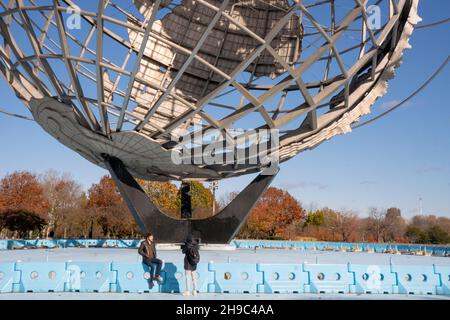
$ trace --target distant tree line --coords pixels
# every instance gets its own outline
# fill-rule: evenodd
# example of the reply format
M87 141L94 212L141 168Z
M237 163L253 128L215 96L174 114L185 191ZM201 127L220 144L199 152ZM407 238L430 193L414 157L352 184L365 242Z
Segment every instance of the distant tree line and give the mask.
M0 238L29 238L44 237L65 238L138 238L142 236L130 213L110 176L104 176L84 193L81 185L66 174L61 174L55 171L49 171L39 176L29 172L15 172L7 175L0 180ZM377 208L370 208L368 217L361 217L353 211L324 208L313 210L305 210L300 202L285 190L270 187L258 202L238 236L240 238L364 242L392 242L445 244L450 243L450 219L433 215L423 216L417 215L407 221L402 216L399 208L391 208L384 210ZM142 187L153 201L163 212L172 217L179 218L181 202L180 187L170 182L159 182L139 181ZM213 215L212 208L215 200L209 188L198 182L191 182L193 219L205 218ZM217 210L227 205L238 193L232 192L215 203Z
M27 172L16 172L6 175L0 182L0 238L27 238L44 237L67 238L136 238L142 236L119 192L114 182L110 176L103 176L99 182L92 185L87 192L83 192L82 187L68 175L53 171L49 171L40 176ZM167 215L178 218L181 204L179 188L175 184L168 182L158 182L138 181L157 206ZM198 182L192 182L191 187L193 214L193 218L202 218L212 215L213 196L209 189Z

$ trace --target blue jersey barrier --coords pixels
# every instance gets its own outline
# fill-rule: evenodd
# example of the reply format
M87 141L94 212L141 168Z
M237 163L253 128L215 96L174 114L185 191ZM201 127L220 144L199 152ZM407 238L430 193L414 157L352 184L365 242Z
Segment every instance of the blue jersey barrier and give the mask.
M450 267L446 266L424 265L425 266L393 265L326 264L249 264L227 263L200 263L194 275L197 280L197 291L205 293L285 293L293 294L297 293L388 294L450 295ZM39 263L18 262L14 263L0 263L0 293L23 292L85 292L166 293L176 293L185 291L185 272L181 263L164 262L161 274L163 281L150 287L148 267L141 263L104 262L100 263L90 262L55 262Z
M375 244L374 247L374 251L378 253L384 253L388 251L388 245L386 244Z
M350 293L350 286L354 284L352 274L348 270L348 266L339 264L303 264L303 270L308 273L308 280L309 284L305 286L305 292L312 293L339 293L341 294Z
M231 244L240 249L246 249L269 248L307 250L353 251L374 252L382 253L387 252L398 252L406 254L424 254L446 256L450 255L450 246L403 244L389 244L367 243L323 242L280 241L260 240L233 240ZM74 247L133 248L137 248L142 240L135 239L64 239L50 240L46 239L30 240L22 240L0 240L0 250L7 250L29 248L67 248Z
M186 280L184 267L182 263L165 263L162 271L162 275L163 281L161 287L161 292L170 293L180 293L186 291ZM207 263L198 263L196 271L192 272L192 276L196 278L196 290L200 292L208 292L210 284L214 282L214 273L209 271L209 267ZM193 290L192 284L190 284L190 290Z
M408 254L415 253L428 253L428 254L444 256L450 255L450 247L446 246L423 245L407 244L389 244L367 243L355 243L333 242L311 242L289 241L250 240L235 240L231 243L238 248L244 249L265 248L295 248L301 250L314 250L353 251L377 252L379 253L390 252L399 252Z
M214 272L214 280L210 287L209 291L219 293L256 293L257 291L258 285L263 283L262 273L257 271L255 264L243 264L221 263L209 263L209 271Z
M102 262L84 262L78 263L70 262L65 266L69 276L66 286L65 291L76 292L111 292L111 285L115 283L116 276L115 272L111 270L111 264Z
M182 293L185 289L185 273L184 269L182 265L177 263L165 263L161 273L161 276L163 280L160 288L160 292L171 293ZM199 267L204 267L203 265L199 265ZM207 271L207 265L206 268ZM204 278L206 277L201 277ZM207 284L206 287L207 289Z
M263 273L263 279L262 284L259 284L257 290L260 293L304 293L304 288L308 283L308 273L304 272L301 264L296 265L292 264L257 264L257 271Z
M440 283L439 281L439 286L437 287L437 291L436 293L440 295L450 295L450 267L436 266L434 266L434 271L439 277Z
M118 239L117 242L118 247L121 248L137 248L139 245L141 241L141 240L123 239Z
M15 268L15 263L0 263L0 293L11 292L13 292L14 286L14 284L19 283L20 279L20 272L16 271Z
M160 292L160 284L154 282L153 286L150 285L150 271L148 266L142 263L133 263L113 262L111 266L112 271L116 272L116 282L112 286L112 292L139 293Z
M391 271L396 274L398 285L398 289L400 294L418 294L422 295L426 294L433 295L437 293L437 288L440 284L440 277L436 274L433 266L424 266L392 265Z
M316 249L322 251L329 250L329 246L325 243L321 242L317 242L319 243L316 243Z
M391 272L391 265L365 265L349 264L349 272L353 273L353 283L350 287L350 292L360 294L391 294L398 293L398 289L396 277L396 274Z
M49 263L29 263L17 262L14 269L20 272L20 280L14 290L18 290L20 292L63 292L65 289L65 285L69 278L69 274L66 269L66 263L62 262L58 263L57 262Z
M149 267L144 264L128 263L113 263L111 269L117 273L117 279L116 283L112 285L112 292L119 292L146 293L154 292L175 293L183 292L186 288L185 270L182 264L164 263L161 273L162 283L153 282L154 286L150 286L150 274ZM196 279L197 285L197 291L202 292L208 292L208 287L213 281L213 273L209 272L207 264L200 263L193 275Z

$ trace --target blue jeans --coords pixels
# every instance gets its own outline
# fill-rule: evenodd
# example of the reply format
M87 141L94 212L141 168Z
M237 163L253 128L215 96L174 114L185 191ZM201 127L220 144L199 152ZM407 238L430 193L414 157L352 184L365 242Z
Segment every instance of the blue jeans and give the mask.
M159 276L161 271L162 264L162 260L155 258L151 258L153 259L143 259L143 263L149 267L150 269L150 281L152 281L155 276ZM155 271L155 264L156 266L156 274Z

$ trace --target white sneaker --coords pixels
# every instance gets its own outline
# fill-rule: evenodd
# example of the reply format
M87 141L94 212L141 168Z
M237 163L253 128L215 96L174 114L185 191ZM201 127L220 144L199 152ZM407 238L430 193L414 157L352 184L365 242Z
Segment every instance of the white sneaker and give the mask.
M189 291L185 291L184 293L183 291L183 296L189 296L190 294L190 292Z
M198 293L195 289L192 293L193 296L196 296Z

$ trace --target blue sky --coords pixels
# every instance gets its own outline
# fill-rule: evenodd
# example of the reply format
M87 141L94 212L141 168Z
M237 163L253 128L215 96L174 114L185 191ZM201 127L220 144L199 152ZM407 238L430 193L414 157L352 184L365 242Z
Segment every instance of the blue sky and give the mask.
M365 216L370 206L386 208L392 206L399 207L406 218L418 213L419 198L423 198L423 210L425 214L435 214L450 217L450 66L447 66L434 82L405 106L377 121L346 135L336 137L313 150L304 152L283 165L273 185L284 188L301 201L305 208L326 206L337 209L352 209ZM108 172L87 161L49 136L36 123L0 115L0 177L16 170L28 170L39 174L51 168L69 173L86 188ZM405 52L403 65L398 69L396 78L389 83L389 93L375 104L373 116L406 97L426 80L450 53L450 23L439 26L415 31L410 42L413 48ZM450 11L450 0L421 0L420 5L420 15L424 24L447 18ZM28 114L26 109L2 80L0 88L0 108L15 113ZM247 176L219 182L219 196L233 190L242 189L253 176Z

